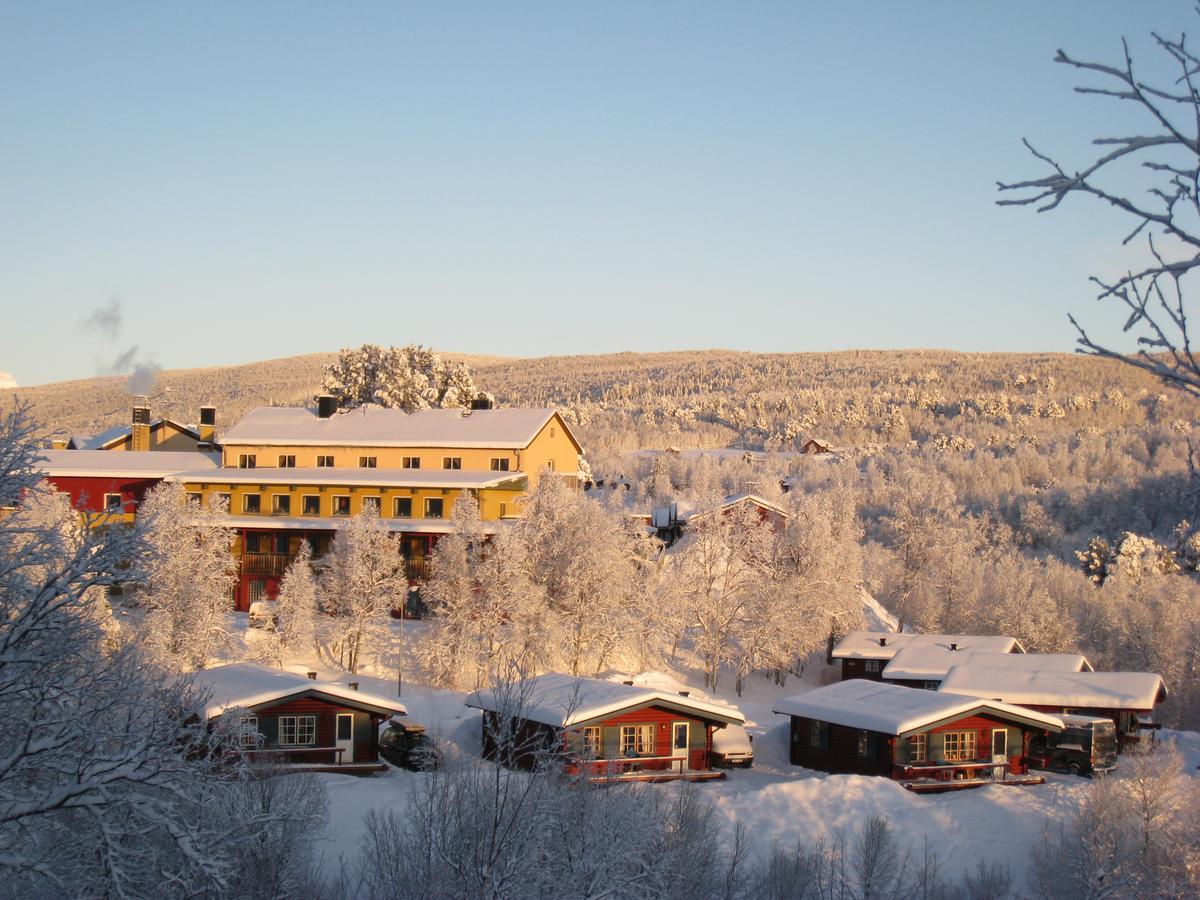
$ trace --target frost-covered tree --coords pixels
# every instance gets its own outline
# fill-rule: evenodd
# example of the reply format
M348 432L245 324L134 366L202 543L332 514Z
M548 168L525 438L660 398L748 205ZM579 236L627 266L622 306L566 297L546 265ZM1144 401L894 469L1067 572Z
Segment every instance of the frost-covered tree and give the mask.
M0 872L5 896L183 897L231 895L235 882L235 852L252 858L268 819L245 820L239 848L232 845L228 819L208 814L231 797L236 769L213 769L229 746L223 729L210 730L200 714L204 704L186 679L160 670L132 643L105 633L103 591L128 579L127 562L147 552L143 533L117 524L95 529L51 494L33 467L38 454L27 411L18 406L0 419L0 576Z
M364 639L380 625L380 619L391 610L401 608L407 595L408 584L404 563L398 543L385 527L374 510L368 509L348 520L335 537L328 552L322 559L319 580L323 610L336 618L339 632L336 648L338 663L352 673L357 672Z
M219 505L201 506L188 499L181 483L163 481L146 495L139 509L138 526L144 534L145 551L137 557L134 568L138 596L147 608L145 643L164 658L185 669L203 669L224 643L236 576L230 550L235 533L228 525L227 511Z
M347 348L340 351L338 359L325 369L321 390L337 398L342 408L352 408L368 404L374 404L411 411L433 408L468 408L478 393L466 364L444 360L430 349L419 345L383 348L376 345L366 344L358 348Z
M316 632L316 617L318 613L318 590L316 577L313 570L311 546L307 540L302 540L299 551L288 567L281 580L273 634L280 661L290 655L311 653L315 650Z

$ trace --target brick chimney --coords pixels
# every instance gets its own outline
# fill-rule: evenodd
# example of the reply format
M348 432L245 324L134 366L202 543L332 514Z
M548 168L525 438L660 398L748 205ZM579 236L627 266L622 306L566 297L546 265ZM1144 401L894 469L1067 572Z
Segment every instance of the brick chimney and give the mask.
M143 396L138 396L133 399L131 418L131 440L130 449L134 451L146 451L151 450L150 410L147 398Z

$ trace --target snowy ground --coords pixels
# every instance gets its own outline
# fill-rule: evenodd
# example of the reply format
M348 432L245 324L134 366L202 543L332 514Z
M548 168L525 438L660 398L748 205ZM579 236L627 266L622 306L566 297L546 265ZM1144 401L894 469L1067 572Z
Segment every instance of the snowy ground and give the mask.
M916 795L885 778L826 774L791 766L787 761L787 719L772 713L773 700L837 680L837 667L812 664L802 680L790 679L782 688L769 679L753 679L738 698L731 679L715 692L705 693L701 673L682 656L670 672L646 672L632 675L635 682L691 691L693 697L719 700L739 707L747 719L747 729L754 737L755 767L730 772L727 780L691 786L711 796L725 826L743 825L756 853L764 853L775 841L787 845L841 829L853 830L871 815L884 815L918 853L925 838L940 855L951 876L973 867L978 859L996 860L1009 864L1018 883L1023 883L1030 849L1046 824L1053 828L1074 812L1089 784L1088 780L1050 774L1045 785L1022 787L993 786L939 795ZM363 817L369 809L404 809L425 775L391 769L375 777L319 774L329 793L331 808L329 833L322 848L328 870L334 875L340 862L354 860L363 831ZM412 720L423 723L452 757L462 753L477 757L480 747L480 713L463 705L465 693L435 689L406 681L401 698ZM378 664L388 658L381 655L372 671L354 676L366 691L395 695L396 674ZM1165 734L1180 745L1192 774L1200 763L1200 733ZM252 658L259 634L241 629L229 646L227 660ZM309 659L288 667L297 671L315 668L327 677L349 681L349 676ZM422 628L406 624L410 639ZM879 608L880 625L888 620L887 611ZM657 790L679 790L680 785L660 785ZM616 671L607 677L618 679L631 676Z

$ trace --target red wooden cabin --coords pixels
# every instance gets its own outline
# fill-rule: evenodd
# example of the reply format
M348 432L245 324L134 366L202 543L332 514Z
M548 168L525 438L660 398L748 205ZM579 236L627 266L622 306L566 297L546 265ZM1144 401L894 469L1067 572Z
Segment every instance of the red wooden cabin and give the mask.
M378 759L378 734L380 725L394 715L406 715L406 708L394 699L358 691L356 681L345 684L315 679L316 673L301 674L250 664L235 664L199 671L193 682L210 696L204 713L209 720L225 715L237 715L245 728L245 746L256 762L340 771L375 770L386 768Z
M674 779L700 780L725 777L712 769L709 758L714 730L745 721L736 708L691 698L687 693L557 674L546 674L497 690L475 692L468 697L466 705L483 710L482 743L483 757L521 768L533 768L551 759L563 765L567 771L597 779L667 780Z
M876 775L898 779L918 788L963 786L996 780L1024 782L1029 742L1034 735L1061 731L1064 723L1056 717L997 702L918 690L856 678L778 701L774 712L790 716L789 759L793 764L828 772Z

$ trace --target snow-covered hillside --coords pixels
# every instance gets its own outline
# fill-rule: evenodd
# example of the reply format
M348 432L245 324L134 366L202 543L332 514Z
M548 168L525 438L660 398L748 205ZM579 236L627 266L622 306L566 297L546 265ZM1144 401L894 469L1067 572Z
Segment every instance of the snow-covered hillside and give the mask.
M0 371L0 389L9 389L19 387L17 380L10 374L6 372Z

